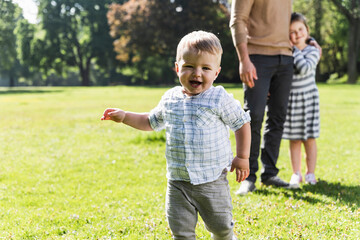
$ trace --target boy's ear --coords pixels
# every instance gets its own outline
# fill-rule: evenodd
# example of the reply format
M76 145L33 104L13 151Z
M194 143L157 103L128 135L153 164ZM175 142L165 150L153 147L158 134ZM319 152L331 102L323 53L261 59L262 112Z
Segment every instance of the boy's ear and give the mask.
M220 68L216 71L215 76L215 81L218 76L221 70L221 67L218 67Z
M179 66L177 62L175 62L175 70L178 75L179 72Z

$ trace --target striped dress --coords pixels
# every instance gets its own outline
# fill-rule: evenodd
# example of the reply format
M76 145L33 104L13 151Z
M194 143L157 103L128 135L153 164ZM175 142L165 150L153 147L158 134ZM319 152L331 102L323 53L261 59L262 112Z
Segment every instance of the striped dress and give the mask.
M301 51L294 46L294 73L292 85L290 93L286 119L284 126L283 137L284 139L297 140L305 140L309 138L318 138L320 129L319 108L319 95L315 80L316 67L320 57L319 52L315 47L308 45Z

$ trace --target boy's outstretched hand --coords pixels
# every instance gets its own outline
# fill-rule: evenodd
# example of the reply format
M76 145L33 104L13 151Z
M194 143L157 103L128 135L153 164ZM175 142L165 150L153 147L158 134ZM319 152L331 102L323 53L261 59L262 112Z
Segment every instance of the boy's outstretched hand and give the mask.
M101 116L101 120L111 120L119 123L123 122L124 119L126 114L125 111L122 110L117 108L107 108L104 112L102 118Z
M233 160L232 163L230 172L234 172L232 171L236 170L236 181L239 182L244 181L249 175L249 159L241 158L240 158L236 156Z

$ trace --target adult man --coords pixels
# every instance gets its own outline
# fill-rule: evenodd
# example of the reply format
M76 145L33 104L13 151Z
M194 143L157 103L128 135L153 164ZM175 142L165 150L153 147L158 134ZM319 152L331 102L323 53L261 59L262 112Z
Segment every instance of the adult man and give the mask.
M250 111L251 120L252 136L250 159L250 175L241 185L236 194L244 195L251 191L255 191L256 174L258 168L258 160L260 149L261 130L265 109L267 110L267 115L261 147L261 159L263 168L261 175L261 182L266 185L270 185L287 188L290 184L280 179L277 175L279 170L276 166L286 113L293 72L293 64L292 49L289 39L289 27L292 8L292 0L232 0L230 27L240 63L239 68L240 77L243 83L245 96L244 109Z

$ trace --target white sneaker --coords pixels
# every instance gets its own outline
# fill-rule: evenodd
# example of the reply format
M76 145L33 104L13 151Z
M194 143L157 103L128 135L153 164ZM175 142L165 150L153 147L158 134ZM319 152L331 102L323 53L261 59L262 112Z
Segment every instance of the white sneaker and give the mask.
M305 182L309 184L314 185L317 183L316 177L315 177L314 173L307 173L305 176Z
M300 184L302 181L302 177L300 172L297 172L292 174L291 179L289 183L289 188L294 189L298 189L300 188Z
M241 184L239 190L235 192L236 195L240 195L244 196L245 195L249 192L252 192L256 190L255 183L252 182L248 180L244 180Z

